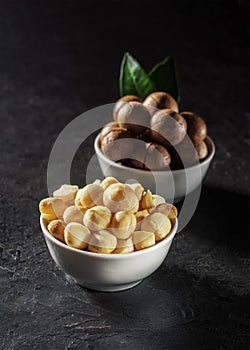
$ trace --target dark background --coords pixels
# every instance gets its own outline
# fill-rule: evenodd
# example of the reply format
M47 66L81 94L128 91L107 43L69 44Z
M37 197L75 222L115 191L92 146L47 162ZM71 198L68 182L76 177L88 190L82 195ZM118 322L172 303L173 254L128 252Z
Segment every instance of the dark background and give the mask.
M249 195L249 92L248 35L249 27L247 14L240 10L237 1L193 1L58 1L0 0L0 124L1 128L0 147L1 154L0 169L1 176L0 209L0 349L55 349L59 348L104 349L248 349L248 319L249 297L248 269ZM100 293L86 290L66 279L50 257L39 227L38 201L47 195L46 176L47 161L52 147L59 133L73 118L90 108L115 101L119 96L118 85L119 67L124 51L130 51L148 69L168 55L172 55L178 63L181 91L181 110L192 110L203 116L208 125L208 130L216 145L216 156L205 180L198 208L190 223L175 239L169 255L160 269L134 289L118 293ZM81 159L93 153L90 140Z

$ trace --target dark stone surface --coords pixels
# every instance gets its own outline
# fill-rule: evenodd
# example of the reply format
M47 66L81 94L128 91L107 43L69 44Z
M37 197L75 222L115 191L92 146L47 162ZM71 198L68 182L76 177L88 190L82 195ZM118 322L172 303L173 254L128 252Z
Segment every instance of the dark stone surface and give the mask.
M249 189L249 93L247 20L240 12L236 1L167 1L165 6L159 1L76 2L48 1L0 1L0 107L1 129L0 147L1 151L0 232L0 349L173 349L248 349L248 325L249 293L248 275ZM118 293L102 293L86 290L66 279L51 259L40 231L37 206L40 199L46 196L46 168L49 154L59 132L76 116L87 109L106 103L113 102L118 95L118 73L121 57L125 50L131 51L148 69L169 53L176 58L179 68L182 98L182 110L192 110L203 116L208 124L209 134L214 140L218 151L205 182L197 211L187 227L177 235L167 259L157 272L133 289ZM83 164L92 152L92 144L89 139L80 158Z

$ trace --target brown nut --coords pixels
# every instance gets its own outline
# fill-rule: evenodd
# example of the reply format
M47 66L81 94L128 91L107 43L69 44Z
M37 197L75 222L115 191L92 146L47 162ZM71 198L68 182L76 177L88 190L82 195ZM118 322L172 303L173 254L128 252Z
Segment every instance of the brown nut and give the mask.
M171 157L169 153L165 147L161 145L154 143L150 143L146 144L146 151L147 149L146 156L144 161L145 165L145 168L151 170L160 170L164 169L168 167L171 161Z
M113 110L113 118L116 122L117 118L117 113L121 107L122 107L124 103L131 102L133 101L142 103L142 101L138 96L132 95L126 95L119 99L116 103Z
M117 122L111 122L107 124L102 128L99 139L99 142L102 143L102 141L105 135L110 131L120 126L119 125Z
M131 132L124 128L119 127L112 130L107 133L103 138L101 145L102 152L103 152L105 156L114 161L119 161L123 159L130 158L133 152L133 135Z
M186 137L182 140L183 141L174 147L169 148L169 152L171 153L171 158L172 160L171 165L172 169L179 169L184 167L185 168L198 164L199 160L200 159L204 159L207 155L208 151L207 146L204 141L202 141L198 139L191 139L187 134Z
M108 254L114 251L117 245L117 238L107 230L100 230L92 235L89 241L88 250L92 252L100 253L104 254Z
M141 230L144 231L153 232L155 236L156 241L160 241L161 240L167 236L171 230L171 222L169 218L165 215L159 212L155 212L144 218L141 224Z
M93 207L97 205L102 205L102 199L104 190L100 185L96 184L90 184L88 185L87 185L83 188L79 190L76 196L75 201L75 205L80 207L83 212L88 209Z
M186 134L187 127L185 119L179 114L169 109L165 109L159 111L154 114L151 120L151 136L154 141L162 144L165 146L170 146L179 144L184 138Z
M126 128L130 130L136 134L139 134L145 132L150 126L150 122L151 116L149 112L145 106L138 102L129 102L124 104L123 104L117 113L117 122L119 123L120 127Z
M107 228L109 226L112 214L111 213L109 209L104 206L96 206L87 210L84 216L84 225L90 229L90 230L97 231Z
M151 211L150 209L150 213L153 213L158 212L163 214L169 218L171 220L177 219L176 218L178 214L178 211L176 207L172 204L168 203L162 203L160 204L159 204L154 208Z
M198 156L198 159L201 160L207 157L208 153L208 149L206 143L203 141L195 138L195 139L192 140L194 146Z
M49 232L50 232L52 236L64 243L65 242L64 237L65 223L61 220L54 220L50 222L47 228Z
M179 111L178 105L174 98L171 95L164 92L155 92L151 94L144 100L143 105L147 107L153 115L157 110L162 109L170 109L178 113Z
M205 122L201 117L197 115L192 112L183 112L181 113L180 113L186 121L187 125L187 133L192 139L196 139L203 140L206 138L207 134L207 127Z

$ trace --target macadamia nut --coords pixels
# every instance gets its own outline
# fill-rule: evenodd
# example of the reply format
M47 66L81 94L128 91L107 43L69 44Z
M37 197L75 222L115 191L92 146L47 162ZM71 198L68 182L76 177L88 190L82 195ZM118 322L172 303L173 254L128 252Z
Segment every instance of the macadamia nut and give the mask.
M102 205L103 203L103 194L104 190L101 185L95 184L91 184L87 185L78 191L75 200L75 204L85 210L93 207L97 205Z
M113 110L113 117L116 122L117 118L117 114L119 110L125 103L134 101L142 103L142 101L138 96L132 95L127 95L122 97L116 102L116 103Z
M76 196L76 194L79 188L75 185L69 185L65 184L60 187L60 188L53 192L53 196L62 200L63 200L63 202L67 203L74 200Z
M113 234L119 239L127 239L135 229L136 225L136 220L135 216L131 212L121 211L114 214L110 224L110 228Z
M129 185L134 191L136 195L136 196L138 199L140 201L144 192L144 189L142 185L138 183L132 183L134 184L129 184Z
M112 213L116 212L123 211L131 212L135 212L138 210L139 204L138 198L136 196L134 192L130 186L125 184L118 183L110 186L106 189L103 195L103 199L104 205L110 209Z
M164 92L155 92L149 95L148 95L146 99L144 100L143 105L147 107L151 112L152 114L159 109L170 109L178 113L179 111L178 105L174 98L171 95Z
M140 207L143 211L143 209L147 209L147 210L154 207L155 206L154 203L154 199L152 194L150 190L147 190L146 193L144 193L140 202Z
M136 249L136 250L140 250L153 246L155 243L155 236L153 232L141 231L135 231L132 235L133 242Z
M84 216L80 208L76 206L70 206L64 211L63 218L64 222L67 224L71 222L83 223L83 216Z
M91 236L90 232L87 227L81 224L72 222L68 224L65 228L64 235L65 241L68 246L79 249L83 249L87 247L89 241Z
M46 198L40 201L39 206L40 213L41 213L46 220L53 220L58 218L62 216L63 213L66 208L66 206L62 200L58 198L52 198Z
M109 209L103 206L96 206L87 210L84 216L84 225L93 231L98 231L107 228L109 225L111 218L112 215Z
M133 240L130 238L129 238L125 240L123 239L119 239L117 242L117 246L115 250L111 253L119 254L123 254L130 253L134 251L134 247Z
M178 211L176 207L172 204L166 203L161 203L151 210L150 209L150 213L153 213L158 212L163 214L169 218L171 220L177 219L176 218L178 214Z
M48 230L51 234L54 237L64 243L65 242L64 237L65 223L61 220L52 220L48 225Z
M89 251L98 253L107 254L108 254L114 251L117 245L117 238L107 230L100 230L92 235L89 242L88 249Z
M116 178L112 177L108 177L104 179L101 183L101 185L105 191L110 185L117 183L119 183L119 182Z
M167 236L171 229L171 222L168 217L161 213L157 212L151 214L144 219L141 224L141 230L145 231L154 232L156 241L160 241L161 240Z
M179 114L169 109L165 109L159 111L154 114L151 120L151 136L154 141L161 144L165 146L173 146L179 144L184 138L186 134L187 126L185 119Z

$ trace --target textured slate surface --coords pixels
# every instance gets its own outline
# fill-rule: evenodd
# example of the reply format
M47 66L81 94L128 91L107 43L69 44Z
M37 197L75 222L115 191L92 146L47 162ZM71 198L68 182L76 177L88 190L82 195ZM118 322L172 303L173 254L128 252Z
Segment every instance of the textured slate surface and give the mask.
M11 1L0 1L0 107L1 129L0 254L0 348L5 349L175 349L248 349L248 323L249 293L248 274L249 188L249 122L247 32L248 27L245 17L240 13L236 2L226 1L167 1L166 8L160 1L136 2L91 2ZM100 293L86 290L72 283L53 263L39 229L37 206L39 199L46 196L46 167L51 148L59 132L77 115L90 108L114 101L118 94L118 71L121 58L125 50L131 51L148 69L167 54L174 56L178 62L182 96L182 110L194 110L207 120L210 135L215 141L217 149L216 156L205 182L197 211L189 224L176 238L167 259L157 272L133 289L118 293ZM88 159L93 153L91 138L79 151L75 165L74 180L84 181L77 171L86 165Z

